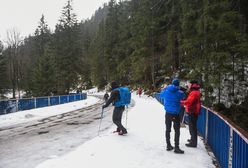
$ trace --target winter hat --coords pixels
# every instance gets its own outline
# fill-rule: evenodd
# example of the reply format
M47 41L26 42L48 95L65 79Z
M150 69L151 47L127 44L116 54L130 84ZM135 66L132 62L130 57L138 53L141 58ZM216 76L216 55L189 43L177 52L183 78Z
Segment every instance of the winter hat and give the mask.
M172 84L176 86L179 86L180 82L178 79L173 79Z
M191 87L190 85L190 90L199 90L200 88L200 86L197 80L192 80L190 81Z
M112 81L114 82L111 82L111 86L112 90L119 87L118 83L116 81Z
M191 80L190 83L193 84L199 84L197 80Z

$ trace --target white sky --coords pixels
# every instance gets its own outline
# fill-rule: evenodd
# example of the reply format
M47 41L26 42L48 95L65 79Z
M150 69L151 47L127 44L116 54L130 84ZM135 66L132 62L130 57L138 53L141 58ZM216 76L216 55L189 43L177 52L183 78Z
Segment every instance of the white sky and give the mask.
M14 28L21 33L21 36L28 36L29 34L33 34L38 25L38 23L43 13L48 26L53 30L61 15L62 8L66 5L67 0L0 0L0 40L6 39L6 31ZM77 15L77 19L80 21L91 17L94 13L99 7L104 6L102 5L110 0L73 0L73 4L72 4L74 11Z

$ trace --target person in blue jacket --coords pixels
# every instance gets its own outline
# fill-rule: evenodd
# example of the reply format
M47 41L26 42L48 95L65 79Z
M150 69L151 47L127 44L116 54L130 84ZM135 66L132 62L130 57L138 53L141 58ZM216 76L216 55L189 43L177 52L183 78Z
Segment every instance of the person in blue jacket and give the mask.
M114 123L117 127L116 131L113 132L118 132L118 135L123 135L127 134L127 130L126 129L122 124L122 115L125 109L125 105L117 106L116 105L117 102L121 99L119 90L115 90L120 87L118 83L115 81L114 80L111 84L111 93L110 97L106 103L102 107L103 109L107 107L112 103L113 103L114 107L115 105L113 112L112 119Z
M164 108L166 112L165 117L166 131L166 135L167 151L170 151L174 149L174 152L177 153L182 154L185 152L179 148L180 127L180 101L184 99L185 95L182 91L181 91L179 86L180 82L178 79L173 79L172 84L171 84L164 88L160 94L160 98L164 99ZM175 139L174 137L175 143L175 150L174 147L171 145L170 140L170 136L172 121L175 132Z

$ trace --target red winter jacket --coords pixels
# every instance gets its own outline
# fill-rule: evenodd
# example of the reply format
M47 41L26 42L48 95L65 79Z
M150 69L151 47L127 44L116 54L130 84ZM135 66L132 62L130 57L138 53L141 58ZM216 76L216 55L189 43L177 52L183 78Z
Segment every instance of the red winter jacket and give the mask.
M200 101L200 91L198 90L192 90L189 94L186 100L182 100L181 103L184 106L186 106L186 112L190 114L194 114L198 115L200 111L201 106Z

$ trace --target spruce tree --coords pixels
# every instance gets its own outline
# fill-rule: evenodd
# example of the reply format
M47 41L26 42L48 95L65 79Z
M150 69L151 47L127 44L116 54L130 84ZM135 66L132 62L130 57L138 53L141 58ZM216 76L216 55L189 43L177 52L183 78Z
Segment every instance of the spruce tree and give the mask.
M76 16L74 12L73 14L72 2L73 1L69 0L66 5L67 6L63 7L62 13L59 22L56 26L54 40L56 47L55 45L56 55L56 69L58 92L60 94L68 94L71 89L75 89L79 79L78 73L79 73L81 66L81 62L80 57L82 53L79 36L78 35L80 31L80 28L77 22Z
M33 72L32 86L33 96L48 96L53 95L57 93L56 82L55 67L55 63L54 50L47 46L45 49L44 54L38 60L36 67Z
M52 95L57 92L56 91L56 87L55 80L56 80L55 71L56 64L55 63L55 56L53 47L52 42L52 36L45 19L44 15L42 15L38 26L35 32L35 36L34 40L35 46L35 50L36 56L35 63L32 70L31 84L30 88L32 92L32 95L37 96L45 96Z
M99 88L103 88L107 83L109 68L107 63L108 59L105 53L105 24L103 20L99 25L97 34L96 35L92 42L89 51L90 49L91 64L91 77L94 85L98 86Z
M6 74L7 66L7 61L5 56L3 52L4 47L2 41L0 41L0 80L1 78L0 83L0 98L4 96L1 94L5 93L5 89L7 88L7 72Z

